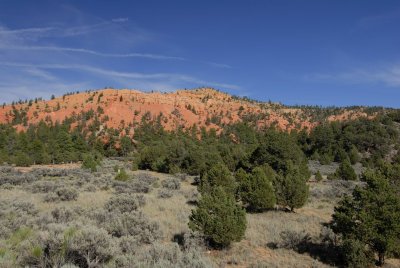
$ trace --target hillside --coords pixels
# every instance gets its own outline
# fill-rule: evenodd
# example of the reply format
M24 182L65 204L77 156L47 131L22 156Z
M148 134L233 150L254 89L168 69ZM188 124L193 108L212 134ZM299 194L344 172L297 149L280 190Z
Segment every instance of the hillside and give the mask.
M317 125L324 120L334 121L351 119L362 117L373 116L373 113L369 113L363 108L345 108L323 109L316 107L287 107L280 104L260 102L234 96L209 88L202 88L190 90L178 90L170 93L152 92L144 92L136 90L122 89L108 89L66 94L61 97L56 97L51 100L32 100L20 101L11 105L3 105L0 109L0 123L10 123L20 130L26 129L29 124L35 124L43 120L49 122L61 122L67 118L76 118L87 117L89 121L96 117L103 127L112 128L121 130L126 129L132 134L134 126L138 124L145 117L158 118L166 130L172 130L178 127L189 128L193 126L220 129L227 124L245 120L255 123L259 126L269 126L274 125L278 128L284 130L311 128Z

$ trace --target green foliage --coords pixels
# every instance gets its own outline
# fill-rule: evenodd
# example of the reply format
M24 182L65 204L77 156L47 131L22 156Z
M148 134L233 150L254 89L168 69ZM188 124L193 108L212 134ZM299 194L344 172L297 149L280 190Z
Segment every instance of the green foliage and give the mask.
M210 191L214 188L219 186L222 187L225 191L234 195L236 191L236 182L232 174L226 166L222 163L216 163L210 170L206 172L201 176L200 183L200 192L204 193Z
M359 153L356 147L354 146L353 146L349 153L349 159L351 163L352 164L354 165L355 164L361 160Z
M319 170L318 170L315 175L315 179L318 183L319 182L323 180L323 178Z
M204 193L198 204L198 207L192 211L190 218L189 226L191 230L201 232L214 246L221 247L226 247L235 241L240 241L244 236L246 228L246 218L245 211L237 204L233 195L226 192L224 188L220 186L218 186L205 193Z
M24 167L28 167L33 163L31 159L26 153L20 152L15 156L15 157L13 162L17 165L16 166Z
M345 160L340 164L338 168L335 172L333 176L333 178L337 179L350 180L357 180L357 176L349 160Z
M120 151L122 155L123 156L127 156L129 152L131 152L133 149L133 145L132 141L129 137L125 136L123 136L120 141Z
M250 162L255 166L260 166L266 164L270 165L275 171L284 173L288 170L289 162L297 166L301 166L301 170L304 174L309 176L308 170L306 166L306 159L304 154L294 139L288 134L283 132L279 132L274 130L269 130L266 134L261 140L261 144L252 154L250 158Z
M400 197L390 185L388 179L380 172L367 171L362 178L367 182L367 186L364 188L357 187L354 191L351 198L346 196L335 209L331 226L334 232L341 235L345 239L359 240L368 249L376 252L379 258L379 264L383 265L386 255L398 250L397 245L399 241L400 233Z
M84 156L82 164L82 168L91 170L91 172L93 172L97 171L97 167L99 164L98 160L97 162L94 156L90 154Z
M129 180L129 177L124 168L122 168L117 171L117 175L115 176L115 180L121 181L125 181Z
M244 203L248 205L249 210L257 211L261 211L267 209L273 208L275 204L276 200L274 190L272 184L272 178L267 177L264 171L261 167L256 167L251 174L247 174L243 169L239 169L236 175L236 179L239 185L239 194Z
M373 262L373 254L371 257L371 252L369 252L365 245L362 241L354 239L345 239L342 244L341 249L341 253L343 257L343 260L346 265L346 267L353 268L363 268L371 266Z
M278 204L284 207L288 207L292 212L296 208L302 207L306 202L308 198L309 194L309 188L303 175L301 171L298 167L289 164L286 174L280 174L277 178L275 182L275 188L277 200Z
M308 139L298 140L308 156L312 156L323 164L328 164L334 160L342 162L349 156L352 165L360 161L360 153L368 152L374 156L368 160L370 166L377 164L377 160L381 158L389 152L390 146L398 138L399 134L398 129L395 128L391 122L381 117L377 117L375 120L363 118L356 120L341 122L334 122L322 124L314 128L311 132Z

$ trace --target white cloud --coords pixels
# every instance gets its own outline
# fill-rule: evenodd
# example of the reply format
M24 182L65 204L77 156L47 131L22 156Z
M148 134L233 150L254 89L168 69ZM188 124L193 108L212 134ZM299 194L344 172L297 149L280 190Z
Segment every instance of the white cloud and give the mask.
M81 48L58 47L54 46L5 46L1 47L0 48L10 50L36 51L48 51L63 52L84 53L93 55L98 56L106 57L123 58L129 58L133 57L146 58L160 60L179 60L183 61L185 58L173 56L164 55L147 53L128 53L122 54L108 53L98 52L98 51Z
M5 62L0 62L0 66L11 68L21 71L21 69L42 80L54 80L54 83L59 81L49 73L43 70L68 70L89 73L100 78L108 77L110 80L122 85L129 88L135 87L136 88L142 87L146 89L159 90L168 90L186 87L203 86L208 86L225 89L240 90L242 89L237 85L202 80L192 76L178 73L151 73L129 72L124 72L113 70L100 68L87 65L73 64L35 64L27 63ZM18 79L15 79L15 85L22 84Z
M224 68L229 69L233 68L232 66L227 64L221 63L211 62L207 61L203 61L203 63L219 68Z

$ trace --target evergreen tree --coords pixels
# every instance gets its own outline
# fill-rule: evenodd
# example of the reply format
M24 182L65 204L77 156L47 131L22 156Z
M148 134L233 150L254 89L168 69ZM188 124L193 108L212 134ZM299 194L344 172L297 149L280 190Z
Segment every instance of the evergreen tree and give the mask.
M191 230L201 232L211 243L213 245L217 247L226 247L235 241L240 241L244 236L246 228L246 215L244 210L236 203L233 195L226 192L224 188L220 186L218 186L203 194L196 209L191 211L192 213L190 217L189 226Z
M383 174L379 172L366 171L363 178L367 182L367 186L364 188L357 187L353 192L352 197L345 197L336 208L332 218L331 227L335 233L340 234L344 240L350 239L362 242L364 250L371 250L377 253L379 259L377 264L381 265L384 263L386 255L399 250L400 226L400 198ZM344 254L351 254L351 252L344 252Z
M353 145L349 153L349 158L352 165L353 163L353 165L360 161L360 156L358 151L356 147L354 146Z
M23 167L28 167L33 164L32 160L31 159L26 153L22 152L18 152L15 157L14 160L14 164L15 162L16 166Z
M336 171L334 175L334 177L338 179L349 180L357 180L357 176L349 160L347 158L345 161L341 162L341 163Z
M318 182L322 180L323 180L323 178L319 170L318 170L316 174L315 175L315 180Z
M64 163L68 162L75 161L77 158L75 154L74 145L70 135L67 131L61 130L57 132L56 140L56 144L55 159L57 163Z
M273 208L276 202L275 195L272 185L272 179L268 178L261 167L256 167L251 174L246 174L244 170L240 169L237 174L237 180L240 186L239 185L240 196L244 203L248 205L248 210L259 211L266 209Z
M125 136L123 136L120 140L120 149L122 156L127 156L129 152L131 152L133 150L133 146L132 141L129 137Z
M36 139L31 143L30 154L32 160L34 164L49 164L50 162L50 157L47 153L44 145L40 140Z
M97 166L98 164L94 157L90 154L88 154L84 156L82 164L82 168L86 169L90 169L92 173L93 172L97 171Z
M229 170L224 164L220 162L216 164L201 177L200 184L200 191L203 193L207 192L218 186L224 187L225 191L233 195L236 193L236 183L234 178L232 174Z
M286 175L280 174L277 178L275 182L275 188L277 200L277 203L282 206L287 207L293 212L295 208L299 208L303 206L306 202L308 198L309 192L309 188L303 175L299 168L290 164L287 171Z

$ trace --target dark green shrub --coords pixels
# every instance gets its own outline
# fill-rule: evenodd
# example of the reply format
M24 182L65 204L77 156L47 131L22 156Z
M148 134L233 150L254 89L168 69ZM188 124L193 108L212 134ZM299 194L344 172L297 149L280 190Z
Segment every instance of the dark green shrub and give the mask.
M346 161L341 162L333 177L338 179L349 180L357 180L357 176L349 160L344 160Z
M274 207L276 200L274 190L272 184L272 179L268 178L261 167L258 167L253 170L251 174L246 174L243 169L240 169L237 174L236 177L239 184L239 193L241 198L245 204L247 204L249 210L260 211L265 209L269 209Z
M97 167L98 163L96 161L93 156L88 154L89 155L85 155L83 159L82 166L83 169L88 169L92 171L90 172L94 172L97 171Z
M321 174L320 171L316 171L318 172L315 174L315 179L318 183L319 182L323 180L323 178Z
M287 207L293 212L295 208L299 208L303 206L306 202L308 198L309 192L309 188L304 177L302 175L298 167L293 166L289 166L288 170L286 175L280 175L275 181L275 188L277 200L277 203L282 206Z
M373 254L367 250L366 245L361 241L353 239L345 239L342 244L340 249L343 260L347 267L352 268L358 268L371 267L373 262Z
M31 158L25 153L18 153L14 159L14 162L16 166L23 167L28 167L33 164L33 162Z
M205 192L200 200L196 209L192 211L190 218L189 227L194 231L198 231L203 234L210 241L212 245L219 247L227 247L234 241L240 241L244 236L246 228L246 215L244 210L237 204L233 195L226 192L222 186L213 187L209 192Z
M382 173L378 172L367 171L362 178L368 183L365 188L356 187L351 197L345 196L340 202L332 216L331 228L336 234L340 234L344 240L357 240L355 241L350 241L348 247L353 250L344 251L351 256L344 255L348 259L353 258L352 253L363 258L362 250L367 247L378 255L378 264L383 265L387 255L395 252L398 248L398 243L400 235L400 198L393 187L390 185L389 181Z
M226 192L233 194L235 194L236 190L236 182L232 174L226 166L222 163L217 163L209 170L203 174L200 179L200 189L199 187L200 192L207 192L214 188L219 186L223 187Z

